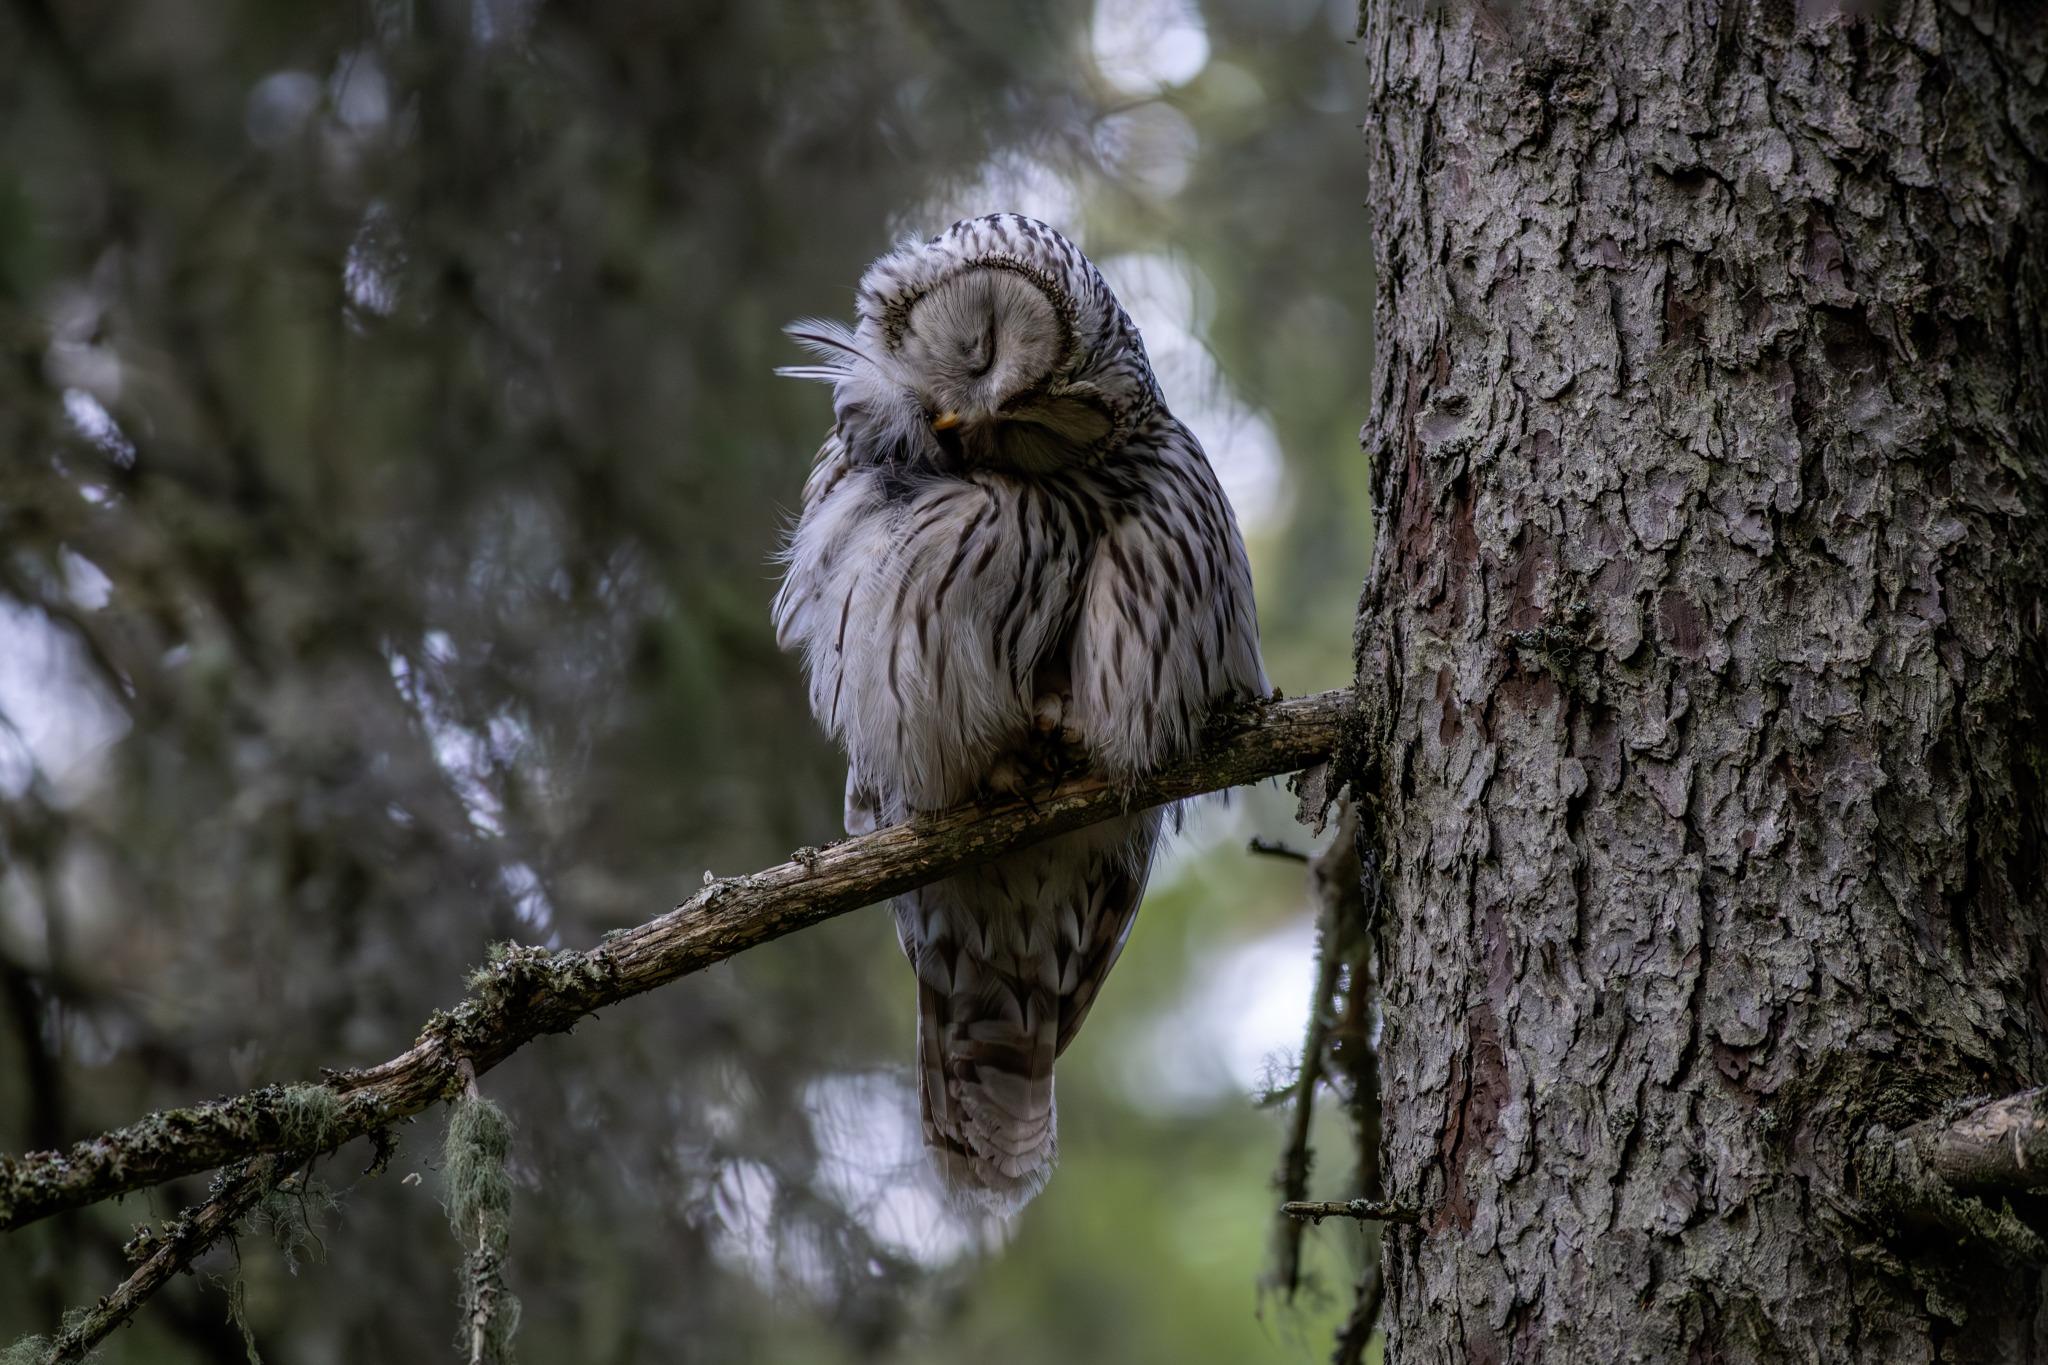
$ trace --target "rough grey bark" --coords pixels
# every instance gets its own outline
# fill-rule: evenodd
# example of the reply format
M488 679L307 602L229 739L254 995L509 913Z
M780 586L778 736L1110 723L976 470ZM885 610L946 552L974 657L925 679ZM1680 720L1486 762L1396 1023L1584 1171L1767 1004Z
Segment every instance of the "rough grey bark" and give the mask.
M1903 0L1860 18L1803 0L1532 0L1513 8L1368 0L1363 41L1375 70L1370 145L1381 295L1374 415L1364 435L1377 477L1381 537L1361 613L1360 684L1390 743L1377 786L1390 910L1385 953L1388 1196L1434 1207L1422 1226L1386 1230L1392 1360L1801 1361L2027 1360L2048 1357L2042 1282L2021 1237L1926 1235L1904 1204L1859 1188L1855 1151L1965 1099L2048 1081L2048 903L2042 891L2044 489L2048 203L2048 30L2034 6Z

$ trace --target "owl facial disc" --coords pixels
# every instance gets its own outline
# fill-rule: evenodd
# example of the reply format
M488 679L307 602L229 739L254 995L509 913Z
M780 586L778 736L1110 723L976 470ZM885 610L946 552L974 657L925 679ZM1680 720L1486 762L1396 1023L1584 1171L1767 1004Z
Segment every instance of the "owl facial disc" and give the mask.
M792 324L789 333L826 363L779 369L778 373L832 383L840 438L853 462L956 476L984 472L1020 478L1053 477L1102 464L1150 419L1162 402L1136 330L1100 275L1072 243L1044 223L1017 215L1001 214L961 222L923 243L908 243L872 264L860 284L857 328L815 319Z
M921 406L945 462L965 470L986 469L1026 476L1047 474L1092 459L1115 424L1091 397L1059 383L1077 343L1070 322L1038 282L1015 270L977 264L938 281L909 307L893 358Z

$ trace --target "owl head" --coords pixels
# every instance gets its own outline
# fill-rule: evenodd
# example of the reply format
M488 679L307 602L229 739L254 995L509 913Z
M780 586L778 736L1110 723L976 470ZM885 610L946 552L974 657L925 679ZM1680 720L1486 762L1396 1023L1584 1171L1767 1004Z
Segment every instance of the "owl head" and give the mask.
M793 324L788 333L828 362L778 372L833 383L840 437L857 461L932 466L957 475L985 469L1030 478L1099 463L1118 448L1161 400L1137 332L1096 269L1070 241L1045 223L1010 213L961 221L936 238L902 247L872 264L860 283L857 328L817 320Z

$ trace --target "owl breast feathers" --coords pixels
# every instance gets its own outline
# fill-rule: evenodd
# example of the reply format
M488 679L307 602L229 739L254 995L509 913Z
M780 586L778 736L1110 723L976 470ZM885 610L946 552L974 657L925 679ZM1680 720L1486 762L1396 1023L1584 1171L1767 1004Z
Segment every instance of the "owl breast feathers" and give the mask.
M807 483L774 610L779 643L803 655L813 713L848 753L847 828L855 833L1015 784L1030 770L1081 760L1125 785L1194 748L1205 714L1219 698L1265 694L1249 568L1233 513L1196 439L1166 409L1137 331L1095 268L1057 231L1028 217L995 214L879 259L860 282L857 327L806 321L789 329L825 363L784 372L833 384L836 421ZM1005 1213L1043 1187L1056 1156L1052 1063L1072 1039L1128 934L1159 832L1159 813L1146 811L1043 842L896 899L898 934L918 980L918 1085L926 1139L955 1195Z

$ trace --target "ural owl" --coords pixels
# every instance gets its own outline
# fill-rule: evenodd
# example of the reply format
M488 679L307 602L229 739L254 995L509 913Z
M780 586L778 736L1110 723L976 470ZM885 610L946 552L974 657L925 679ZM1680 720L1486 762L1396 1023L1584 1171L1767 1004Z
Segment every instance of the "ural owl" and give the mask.
M1249 565L1231 507L1193 434L1167 411L1137 331L1094 266L1061 234L1039 221L1007 213L968 221L875 261L859 284L857 328L807 321L789 331L828 363L783 371L834 385L836 420L807 482L774 612L780 645L803 652L813 713L849 755L845 824L855 834L994 790L1013 790L1022 772L1085 756L1096 772L1125 785L1194 748L1205 713L1219 698L1265 694ZM1161 824L1153 810L1057 837L896 898L894 918L917 981L919 1090L925 1138L953 1192L1007 1214L1043 1187L1057 1154L1052 1066L1074 1036L1129 933Z

